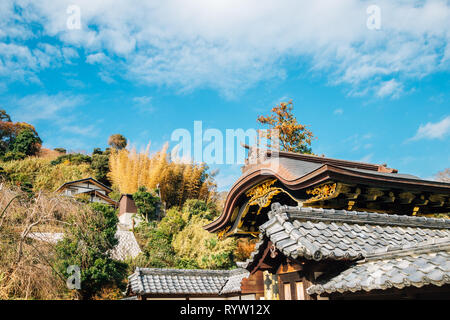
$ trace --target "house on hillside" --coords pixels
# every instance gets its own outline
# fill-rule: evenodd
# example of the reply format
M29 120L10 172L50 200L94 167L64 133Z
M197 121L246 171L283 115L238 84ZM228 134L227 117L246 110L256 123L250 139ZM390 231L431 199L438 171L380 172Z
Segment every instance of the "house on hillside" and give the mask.
M97 202L107 204L118 208L118 202L114 201L108 196L112 189L106 186L92 177L87 178L74 181L66 182L55 191L69 197L86 196L90 202Z

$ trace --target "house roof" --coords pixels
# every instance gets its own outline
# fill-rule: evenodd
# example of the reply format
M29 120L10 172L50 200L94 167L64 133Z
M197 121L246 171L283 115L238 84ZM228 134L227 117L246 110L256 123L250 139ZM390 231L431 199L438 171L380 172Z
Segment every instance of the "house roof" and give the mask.
M410 216L391 215L375 213L340 210L282 206L276 202L269 213L269 220L259 227L261 241L266 238L272 242L278 250L287 256L296 259L301 257L316 261L328 259L333 260L346 260L350 261L364 258L377 250L420 243L441 238L450 237L450 220ZM252 264L258 253L254 253L250 259L239 265L245 268ZM260 248L258 244L256 251Z
M103 194L97 190L89 190L87 191L78 193L77 195L84 194L93 194L98 197L117 207L119 204L118 202L112 199L108 196L104 194Z
M127 291L128 295L189 295L222 295L241 291L240 284L243 278L248 276L248 271L243 269L227 270L200 270L178 269L139 268L136 268L135 272L128 277L129 281Z
M383 290L394 288L400 289L413 286L419 288L430 284L440 286L446 284L450 284L450 238L448 237L418 244L400 247L392 248L380 251L368 256L363 260L354 265L337 275L323 280L307 289L308 294L322 294L354 292L360 291Z
M61 185L56 191L57 192L58 192L66 188L67 186L88 181L96 185L104 190L108 193L112 191L113 190L102 183L95 179L91 177L87 178L86 178L73 181L67 182Z
M305 192L305 190L331 182L338 182L354 186L359 185L365 186L362 191L366 192L365 188L380 188L384 190L399 192L410 192L416 194L416 197L434 195L441 198L441 208L434 208L434 210L445 210L450 207L450 183L424 180L412 175L399 173L394 169L387 168L381 165L334 159L288 152L278 152L277 157L264 159L254 164L248 164L244 167L242 175L231 188L226 200L223 212L216 220L206 226L205 229L211 232L216 232L225 228L231 221L234 209L244 203L246 198L246 192L263 181L275 178L280 182L285 189L291 192ZM386 208L390 206L391 213L400 213L397 208L399 200L398 196L396 201L383 203ZM427 210L427 204L423 204L422 208ZM410 202L411 211L415 204ZM433 204L424 198L428 205ZM271 156L271 151L266 152Z

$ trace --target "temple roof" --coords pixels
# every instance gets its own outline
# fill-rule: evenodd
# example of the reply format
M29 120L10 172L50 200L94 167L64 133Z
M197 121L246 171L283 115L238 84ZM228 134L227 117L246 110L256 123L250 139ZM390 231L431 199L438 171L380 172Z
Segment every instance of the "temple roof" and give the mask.
M385 290L391 288L401 289L413 286L419 288L428 285L432 285L441 286L445 284L450 284L450 239L449 237L422 243L396 248L384 249L380 252L368 256L363 260L354 265L337 275L325 279L307 289L308 294L338 293L355 292L363 290L367 292L373 290Z
M241 291L240 284L243 278L247 277L249 273L245 269L225 270L200 270L178 269L139 268L136 268L135 272L130 276L127 291L128 295L150 295L155 294L160 295L164 294L171 295L183 295L187 294L196 295L222 295Z
M317 261L322 260L358 260L369 256L378 250L383 250L422 243L429 241L450 237L450 220L420 217L415 217L351 211L340 210L282 206L275 202L269 215L270 219L259 227L261 240L257 245L250 259L238 265L246 269L253 264L260 251L262 242L266 239L271 241L275 248L291 259L304 258Z
M400 173L395 169L388 168L382 165L334 159L287 152L280 152L274 156L269 151L266 158L251 161L251 154L243 169L243 173L230 190L221 216L204 228L211 232L217 232L225 229L233 224L233 213L235 209L243 206L248 198L248 192L262 183L275 178L277 187L281 188L300 201L304 201L307 206L340 209L351 208L361 211L379 212L411 215L416 213L429 214L445 212L450 212L450 183L426 180L421 179L413 175ZM320 197L316 199L308 195L311 191L324 186L333 186L333 193L328 197Z

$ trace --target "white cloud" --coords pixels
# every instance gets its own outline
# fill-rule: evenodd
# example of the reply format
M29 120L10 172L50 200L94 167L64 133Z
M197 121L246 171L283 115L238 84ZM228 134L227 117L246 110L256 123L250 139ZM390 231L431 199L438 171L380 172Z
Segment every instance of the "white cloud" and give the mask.
M59 140L66 139L68 148L79 148L83 147L87 144L78 138L81 136L92 138L98 136L99 130L97 126L91 122L95 120L80 121L81 117L77 112L77 108L83 105L87 99L84 96L67 93L60 93L55 95L41 94L37 94L11 99L9 103L8 111L11 115L13 121L22 121L30 123L36 126L46 145L51 145L56 146L65 145ZM38 127L41 123L48 123L41 132ZM61 133L65 133L63 139Z
M368 163L370 163L371 162L374 155L375 154L372 153L368 154L362 158L357 161Z
M88 136L93 137L97 136L98 132L98 130L95 126L91 125L80 126L78 125L66 125L68 126L63 126L62 129L64 131L69 132L77 136L81 135L82 136Z
M141 96L139 97L134 97L133 100L135 103L142 104L147 104L151 102L152 98L151 96Z
M400 95L403 90L403 85L394 79L390 79L392 80L382 82L376 93L376 95L380 97L384 97L391 96L392 98L396 98Z
M379 97L395 97L401 94L408 82L435 72L450 69L450 5L446 0L410 1L381 0L376 3L381 9L381 30L369 30L366 26L368 2L355 0L290 1L250 0L191 0L146 0L78 0L77 4L81 9L82 30L68 30L66 8L73 0L40 0L2 0L2 8L8 13L0 14L1 26L11 25L4 31L21 45L23 37L33 37L27 23L31 22L43 25L43 35L58 38L64 46L78 47L87 52L102 53L116 62L108 68L111 77L123 77L149 85L166 85L175 87L182 91L198 88L213 88L229 96L246 89L261 81L287 77L282 62L290 58L309 60L312 72L328 74L330 84L348 84L350 94L365 94L371 92ZM24 8L22 17L11 9L13 3ZM31 73L37 72L31 67Z
M134 96L133 101L136 105L135 107L139 112L144 113L152 113L156 111L156 109L151 103L153 98L150 96L138 96L140 97L135 97Z
M11 102L12 110L12 115L16 118L20 119L20 121L33 122L41 120L61 120L69 118L70 111L83 102L83 97L70 94L59 93L55 95L40 94L24 96L23 98L15 99Z
M370 149L373 145L367 141L371 139L374 137L371 133L367 133L363 135L359 134L355 134L343 140L343 144L350 146L352 152L356 152L362 148L366 149Z
M333 113L337 115L339 115L343 114L344 110L341 108L337 108L339 109L335 109Z
M88 64L105 63L109 61L110 60L104 53L100 52L100 53L91 54L86 57L86 61Z
M435 123L429 122L424 125L420 125L420 126L415 136L410 139L410 141L423 139L442 139L450 133L450 115L444 118L440 121Z

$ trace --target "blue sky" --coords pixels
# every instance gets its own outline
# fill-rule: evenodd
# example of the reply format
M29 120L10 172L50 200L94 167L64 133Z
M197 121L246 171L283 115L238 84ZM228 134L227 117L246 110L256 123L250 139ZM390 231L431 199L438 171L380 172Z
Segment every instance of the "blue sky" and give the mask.
M313 144L313 152L330 157L378 163L429 179L450 165L450 5L448 1L313 1L271 1L199 0L185 1L1 0L0 8L0 106L12 115L14 121L26 121L35 125L47 148L63 147L69 150L91 152L94 147L106 147L108 135L122 132L138 150L151 141L153 151L157 151L178 127L193 131L194 121L203 121L203 129L257 128L257 115L266 114L278 102L293 99L295 114L301 123L308 124L317 137ZM210 165L221 169L217 179L220 190L228 189L240 174L239 165ZM366 10L371 4L379 7L379 29L368 27L367 22L373 15Z

